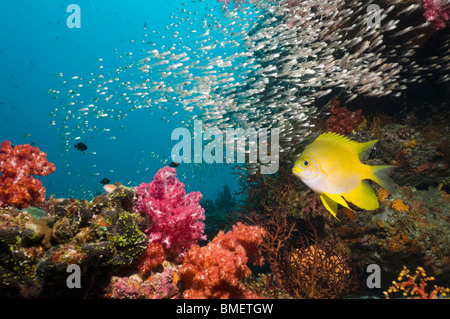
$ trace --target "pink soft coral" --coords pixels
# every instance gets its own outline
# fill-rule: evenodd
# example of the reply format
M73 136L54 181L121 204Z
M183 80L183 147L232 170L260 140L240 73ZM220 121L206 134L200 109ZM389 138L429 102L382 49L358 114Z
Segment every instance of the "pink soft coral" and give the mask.
M190 249L184 261L179 270L180 279L186 289L183 294L183 298L206 298L210 299L223 298L257 298L259 297L242 283L241 279L249 277L251 272L247 265L249 263L262 265L263 259L259 251L257 246L261 244L266 231L258 226L246 226L241 223L237 223L230 232L224 233L222 230L207 246L203 247L195 246Z
M137 188L138 199L134 208L138 212L148 216L150 220L146 233L148 234L150 243L157 242L162 244L168 257L177 261L181 261L189 248L197 243L197 240L202 240L206 239L204 232L204 223L200 221L205 219L204 209L198 204L203 195L199 192L193 192L186 194L184 184L177 179L176 174L176 169L171 167L164 167L159 170L151 183L142 183Z
M21 208L27 207L44 201L46 191L41 182L30 175L36 175L45 176L55 171L55 165L47 161L45 152L40 151L38 147L33 147L28 144L12 146L10 141L5 141L1 144L0 155L0 205L9 205Z
M435 30L440 30L446 28L446 21L450 20L450 5L449 1L445 0L423 0L423 7L425 11L424 15L427 20Z

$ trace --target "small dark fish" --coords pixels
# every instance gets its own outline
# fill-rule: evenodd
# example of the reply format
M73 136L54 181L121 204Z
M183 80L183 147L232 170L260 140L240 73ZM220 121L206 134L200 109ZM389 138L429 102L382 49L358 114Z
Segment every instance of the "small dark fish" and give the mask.
M172 162L168 165L170 167L174 167L175 168L179 166L181 164L176 162Z
M76 144L75 143L74 147L79 150L81 151L85 151L87 148L87 147L84 143L80 142Z
M105 185L110 183L110 180L106 178L104 178L100 181L100 185L101 184Z
M145 20L144 26L144 30L145 30L147 26L147 22Z

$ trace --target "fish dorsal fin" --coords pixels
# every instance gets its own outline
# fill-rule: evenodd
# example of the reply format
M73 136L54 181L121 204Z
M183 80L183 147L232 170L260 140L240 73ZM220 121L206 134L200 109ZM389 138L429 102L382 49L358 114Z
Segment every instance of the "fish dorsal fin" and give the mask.
M339 144L355 152L358 156L360 160L363 160L367 155L373 145L378 141L377 139L364 143L360 143L352 140L340 134L333 132L327 132L320 135L316 138L316 141L327 141Z

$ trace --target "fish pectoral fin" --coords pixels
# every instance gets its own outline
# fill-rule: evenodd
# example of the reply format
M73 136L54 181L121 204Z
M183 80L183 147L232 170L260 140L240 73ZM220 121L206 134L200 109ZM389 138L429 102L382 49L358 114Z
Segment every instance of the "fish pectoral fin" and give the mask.
M337 203L325 195L321 193L320 198L325 208L338 220L339 220L336 215L337 213Z
M361 181L359 185L351 191L347 193L343 194L343 195L346 200L359 207L366 210L374 210L379 208L378 200L374 191L372 187L365 181Z

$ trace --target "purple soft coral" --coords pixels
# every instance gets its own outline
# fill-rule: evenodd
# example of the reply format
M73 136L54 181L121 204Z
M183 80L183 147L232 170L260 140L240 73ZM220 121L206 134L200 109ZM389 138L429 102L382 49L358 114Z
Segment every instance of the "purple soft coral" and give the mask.
M207 238L204 234L204 223L200 221L205 219L204 209L198 204L203 195L199 192L193 192L186 194L184 184L177 179L176 174L176 169L171 167L164 167L157 172L154 179L151 183L143 183L137 187L137 191L138 199L134 207L136 211L149 217L150 222L146 232L149 236L150 243L156 242L160 242L164 248L168 257L180 262L184 257L188 248L196 244L199 239L203 240Z

